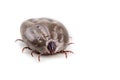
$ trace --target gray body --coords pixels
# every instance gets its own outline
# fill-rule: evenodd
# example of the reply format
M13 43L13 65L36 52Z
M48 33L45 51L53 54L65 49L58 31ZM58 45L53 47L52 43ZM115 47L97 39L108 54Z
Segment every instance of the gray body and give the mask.
M22 25L21 26L21 30L20 28L22 38L24 42L28 45L28 47L32 49L32 50L41 54L50 54L49 50L47 48L49 42L51 41L55 42L56 46L55 52L53 53L56 53L63 50L67 47L69 40L69 36L67 31L63 24L62 24L59 22L58 21L46 18L40 18L36 19L31 19L24 21Z

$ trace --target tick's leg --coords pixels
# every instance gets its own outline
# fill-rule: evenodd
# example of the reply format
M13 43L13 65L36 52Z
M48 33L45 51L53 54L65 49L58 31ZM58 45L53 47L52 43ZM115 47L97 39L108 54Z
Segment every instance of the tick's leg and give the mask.
M65 57L67 58L67 52L63 52L65 53Z
M72 43L68 43L67 45L75 44L74 43L70 42Z
M22 54L24 50L27 49L32 50L32 49L28 47L24 47L22 50Z
M67 54L68 52L73 53L72 51L65 51L63 50L56 53L64 53L66 58L67 58Z
M65 51L63 50L57 53L66 53L64 52L68 53L66 52L72 53L74 52L67 50Z
M39 63L40 61L41 53L40 55L39 53L38 58Z
M65 52L74 53L72 51L68 50L64 51L63 50L63 54Z
M32 51L31 54L32 57L35 57L33 55L34 51Z
M19 41L24 42L22 39L16 39L15 42Z

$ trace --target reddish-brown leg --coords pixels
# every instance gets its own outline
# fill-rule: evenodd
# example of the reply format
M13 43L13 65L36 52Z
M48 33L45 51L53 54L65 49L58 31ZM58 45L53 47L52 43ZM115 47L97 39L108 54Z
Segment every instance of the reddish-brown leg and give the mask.
M67 58L67 52L63 52L65 53L65 57Z
M22 54L24 50L26 49L33 50L28 47L24 47L22 50Z
M31 54L32 57L35 57L33 55L34 51L32 51Z
M16 39L15 42L19 41L24 42L22 39Z
M74 53L71 51L67 51L69 50L63 51L65 50L59 52L63 53L68 52L70 53Z
M75 44L71 42L72 43L68 43L68 45Z
M64 53L66 58L67 58L67 54L68 52L73 53L72 51L65 51L63 50L56 53Z
M38 56L38 60L40 63L40 58L41 54L39 54Z

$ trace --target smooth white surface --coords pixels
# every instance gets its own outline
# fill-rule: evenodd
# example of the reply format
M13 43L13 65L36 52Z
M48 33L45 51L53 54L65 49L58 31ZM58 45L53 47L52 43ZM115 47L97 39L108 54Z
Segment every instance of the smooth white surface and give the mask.
M120 80L120 1L118 0L0 0L0 38L1 36L0 43L0 80ZM19 29L22 22L27 19L32 18L37 18L41 17L46 17L55 19L61 22L65 25L69 32L71 37L72 37L72 42L76 43L70 46L70 50L73 50L75 54L70 54L66 60L64 56L65 55L60 55L48 57L41 57L41 62L37 62L37 55L33 58L31 57L29 53L31 51L25 51L22 55L20 44L20 42L15 43L14 41L19 38L21 38Z

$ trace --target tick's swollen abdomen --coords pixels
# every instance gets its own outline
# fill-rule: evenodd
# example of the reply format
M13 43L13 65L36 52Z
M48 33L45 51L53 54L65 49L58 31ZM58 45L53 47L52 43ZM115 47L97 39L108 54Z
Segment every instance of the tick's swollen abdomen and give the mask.
M67 46L69 41L69 37L68 32L62 23L58 22L58 21L46 18L39 18L37 19L31 19L24 21L22 25L21 24L21 29L20 29L22 37L22 38L27 45L34 51L41 53L41 54L50 53L50 52L47 48L47 47L50 42L54 42L56 47L55 52L53 53L58 52L65 49ZM52 49L51 47L50 49Z

